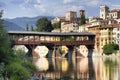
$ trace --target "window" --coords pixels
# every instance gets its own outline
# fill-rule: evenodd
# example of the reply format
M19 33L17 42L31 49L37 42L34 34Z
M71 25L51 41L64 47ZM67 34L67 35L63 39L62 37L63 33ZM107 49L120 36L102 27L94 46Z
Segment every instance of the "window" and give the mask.
M116 29L119 31L119 28Z
M119 34L117 34L117 38L119 38Z
M102 16L103 18L103 13Z

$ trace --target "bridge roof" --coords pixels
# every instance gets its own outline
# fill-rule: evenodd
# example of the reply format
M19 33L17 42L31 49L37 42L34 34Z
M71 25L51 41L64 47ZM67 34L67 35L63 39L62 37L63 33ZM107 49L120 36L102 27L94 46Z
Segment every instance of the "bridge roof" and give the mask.
M40 32L26 31L8 31L8 34L19 35L42 35L46 36L44 35L49 36L81 36L79 35L84 36L88 36L89 35L94 36L96 35L90 32L74 32L68 33L67 31L67 33L53 32Z

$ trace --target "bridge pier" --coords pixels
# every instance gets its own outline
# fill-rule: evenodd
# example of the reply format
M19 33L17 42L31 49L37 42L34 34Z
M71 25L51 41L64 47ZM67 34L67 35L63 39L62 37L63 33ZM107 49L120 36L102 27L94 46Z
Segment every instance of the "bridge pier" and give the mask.
M88 57L92 57L93 53L94 45L88 45L90 46L86 46L88 50Z
M54 46L53 49L52 57L61 57L61 55L58 49L59 46Z
M36 45L25 45L28 50L27 55L29 56L38 57L38 55L34 50L36 47Z
M46 45L46 46L49 50L47 55L45 56L48 58L52 58L53 49L53 45Z
M52 58L57 57L61 57L61 55L58 49L59 46L56 46L52 45L50 46L46 46L49 50L47 56L46 57L51 58L54 57Z
M69 62L72 60L73 50L74 52L74 46L67 46L68 50L67 54L64 56L67 57Z

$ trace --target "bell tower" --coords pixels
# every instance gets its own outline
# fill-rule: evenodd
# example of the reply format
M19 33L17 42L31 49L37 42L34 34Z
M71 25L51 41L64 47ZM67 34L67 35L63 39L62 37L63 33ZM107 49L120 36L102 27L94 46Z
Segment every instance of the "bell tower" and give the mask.
M105 19L106 19L109 12L109 7L105 5L101 5L103 6L100 6L100 18Z

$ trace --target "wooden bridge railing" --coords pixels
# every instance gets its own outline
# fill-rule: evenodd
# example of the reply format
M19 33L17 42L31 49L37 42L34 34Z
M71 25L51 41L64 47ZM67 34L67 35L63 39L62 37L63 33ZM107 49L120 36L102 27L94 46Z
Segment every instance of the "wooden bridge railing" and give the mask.
M94 45L95 41L94 40L92 41L93 40L89 41L91 40L79 41L24 41L12 40L12 42L11 40L12 44L21 45L29 45L27 44L36 45L49 44L58 45Z

